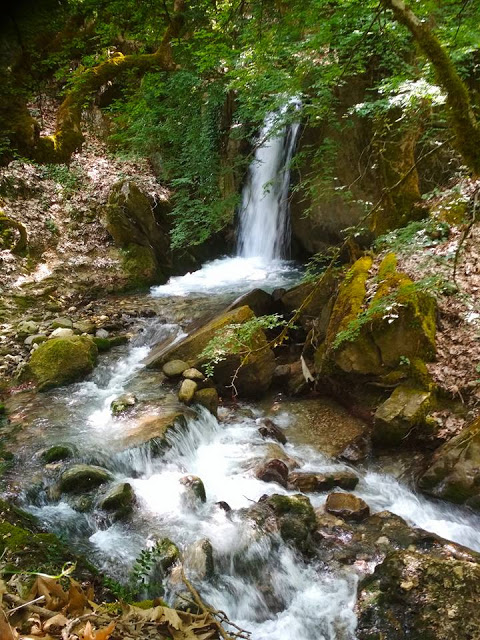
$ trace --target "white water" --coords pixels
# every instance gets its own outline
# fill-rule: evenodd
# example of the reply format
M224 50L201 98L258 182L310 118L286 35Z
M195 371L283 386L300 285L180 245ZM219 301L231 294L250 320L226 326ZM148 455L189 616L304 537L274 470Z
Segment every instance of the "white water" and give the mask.
M260 287L268 291L288 285L298 278L298 270L286 258L289 252L290 232L288 199L290 183L290 164L295 148L300 123L284 126L275 136L269 137L280 117L284 116L287 109L299 109L299 101L291 100L277 113L272 113L267 116L259 138L265 141L257 147L254 159L249 168L247 180L242 193L242 202L239 212L239 222L237 256L221 258L207 263L199 270L180 276L170 278L167 284L152 288L151 293L154 297L175 296L186 296L190 294L233 293L250 288Z
M280 259L286 256L289 248L289 212L288 199L290 183L290 162L294 152L299 126L298 122L282 129L276 136L271 136L279 118L292 106L298 108L298 102L287 103L280 113L269 113L259 136L261 143L256 150L254 160L250 166L247 181L242 194L242 203L239 215L239 229L238 252L240 256L249 258L260 256L266 260Z

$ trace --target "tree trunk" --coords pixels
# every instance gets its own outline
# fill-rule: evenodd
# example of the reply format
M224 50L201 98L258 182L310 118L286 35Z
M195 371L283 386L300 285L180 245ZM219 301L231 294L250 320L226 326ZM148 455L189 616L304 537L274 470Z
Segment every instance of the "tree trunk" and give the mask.
M465 163L474 175L480 175L480 129L472 110L468 91L466 86L458 74L447 52L426 23L420 20L402 0L381 0L382 4L393 12L396 20L408 28L421 49L433 66L438 82L446 93L449 120L455 134L456 146Z
M183 17L182 13L185 5L185 0L174 0L174 12L157 51L152 54L136 54L128 55L118 54L106 61L94 67L86 69L68 93L59 108L57 115L56 129L53 135L39 137L34 153L35 159L40 162L51 163L65 163L69 161L73 153L80 148L84 140L81 128L81 113L85 102L92 93L116 77L125 70L135 69L142 73L155 69L171 71L177 68L174 61L171 48L171 40L179 36L183 25Z

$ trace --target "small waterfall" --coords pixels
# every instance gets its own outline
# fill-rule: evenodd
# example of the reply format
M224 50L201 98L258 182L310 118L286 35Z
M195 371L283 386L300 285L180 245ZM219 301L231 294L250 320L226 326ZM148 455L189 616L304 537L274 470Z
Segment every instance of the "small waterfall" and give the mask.
M299 128L298 122L287 125L275 136L267 139L278 120L289 108L299 109L300 105L299 100L292 100L285 105L280 112L273 112L267 115L259 139L267 141L259 145L255 153L255 158L250 166L247 181L243 190L240 217L238 244L238 253L241 257L250 258L260 257L268 261L288 256L290 239L288 195L290 183L290 162L294 152Z

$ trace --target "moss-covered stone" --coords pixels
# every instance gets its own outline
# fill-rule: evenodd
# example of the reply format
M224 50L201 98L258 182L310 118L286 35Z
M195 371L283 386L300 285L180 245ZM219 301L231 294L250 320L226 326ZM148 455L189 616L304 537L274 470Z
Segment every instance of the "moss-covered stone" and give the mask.
M135 496L132 487L129 483L121 483L111 488L100 501L99 505L101 509L113 513L115 521L127 518L131 514L135 500Z
M92 371L96 362L98 350L91 338L80 336L73 336L66 338L55 338L42 343L33 353L29 362L29 370L36 382L40 391L44 391L54 387L61 386L80 380Z
M76 464L64 471L61 476L59 483L59 487L61 491L71 493L77 493L86 492L103 484L112 480L112 475L105 469L94 465Z
M60 461L69 459L73 457L73 451L71 447L64 445L54 445L43 452L41 457L43 461L47 464Z
M427 494L459 504L466 504L480 512L480 418L476 420L455 437L441 447L435 452L432 463L425 473L419 479L419 487Z
M376 568L374 574L360 586L358 598L358 623L356 634L359 640L469 640L480 637L480 614L477 604L480 597L480 563L449 557L436 557L415 551L408 550L393 552Z
M193 397L193 403L198 404L204 407L211 413L216 417L217 415L219 399L216 389L212 388L204 388L196 391Z
M415 427L419 427L424 424L428 412L432 405L433 399L432 392L406 383L398 386L384 403L378 407L374 417L373 439L376 444L388 446L399 444Z
M132 288L143 289L158 281L164 280L159 272L154 253L151 247L132 244L128 244L122 251L122 266L128 277L129 285Z

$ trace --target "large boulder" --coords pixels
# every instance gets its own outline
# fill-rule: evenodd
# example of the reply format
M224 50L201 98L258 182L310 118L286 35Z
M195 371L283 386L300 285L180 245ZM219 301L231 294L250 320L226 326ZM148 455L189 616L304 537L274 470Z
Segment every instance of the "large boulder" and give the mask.
M274 313L276 311L275 304L271 294L268 293L261 289L253 289L237 298L227 309L227 311L239 308L243 306L248 306L257 317Z
M62 474L59 483L59 487L61 491L69 493L79 493L88 491L112 480L112 475L105 469L99 466L83 464L77 464L68 468Z
M359 589L358 602L358 624L356 635L359 640L379 640L383 638L390 640L470 640L480 637L480 612L478 605L480 594L480 564L469 559L456 559L452 557L437 557L410 550L402 550L390 554L375 570L372 576L366 579Z
M395 254L389 254L382 260L373 283L370 272L373 265L371 257L365 256L357 260L349 270L340 286L327 328L325 340L315 352L317 370L325 372L337 371L365 375L383 375L398 368L402 363L413 359L430 360L435 356L436 307L434 298L424 292L404 274L397 271ZM367 284L370 289L374 283L377 287L373 297L367 296Z
M329 513L347 521L360 521L369 516L370 511L369 507L365 501L359 497L353 494L336 492L328 495L325 506L325 510Z
M378 445L397 445L416 427L423 425L428 411L432 404L432 391L420 388L405 383L398 386L387 400L377 408L374 418L373 440Z
M252 344L255 350L239 368L242 358L237 354L226 355L226 359L215 365L214 374L214 380L219 387L226 389L230 387L234 375L238 371L235 381L235 386L240 396L256 397L265 392L270 385L275 367L275 360L273 352L267 345L267 340L264 331L258 328L253 337ZM169 343L165 346L161 344L153 350L146 360L147 367L154 368L161 368L168 360L183 360L191 367L200 367L206 361L199 356L211 340L229 325L242 324L255 317L252 311L247 305L220 314L179 342L173 344Z
M90 338L82 336L72 336L64 338L55 338L42 343L33 353L29 362L29 371L36 382L40 391L43 391L80 380L90 373L93 369L97 360L98 350L95 344Z
M466 504L472 508L480 511L480 417L476 420L455 437L441 447L435 452L432 463L425 473L420 477L418 485L422 491L430 495L459 504Z
M134 502L135 502L135 496L132 487L129 483L124 482L114 486L104 495L99 504L100 508L108 512L112 513L115 520L119 520L127 518L131 514Z
M162 229L158 223L148 198L132 180L123 180L113 185L105 211L104 224L116 244L124 253L124 270L135 280L134 284L148 284L154 281L164 281L171 266L168 233Z
M154 453L159 454L169 447L168 435L176 430L185 428L185 416L188 408L181 409L179 405L167 405L162 407L156 407L154 413L145 413L139 416L135 422L130 422L125 425L125 429L122 434L120 444L122 449L127 449L144 445L149 445Z

